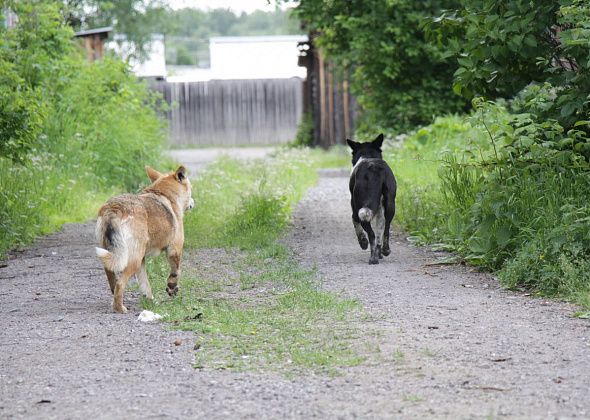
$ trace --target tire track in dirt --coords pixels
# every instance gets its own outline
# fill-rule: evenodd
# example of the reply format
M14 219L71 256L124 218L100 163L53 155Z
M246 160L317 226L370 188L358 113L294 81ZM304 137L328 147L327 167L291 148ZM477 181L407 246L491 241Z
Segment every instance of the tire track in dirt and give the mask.
M93 224L65 226L60 232L41 239L26 251L14 254L0 271L0 418L140 418L241 418L264 419L291 418L480 418L504 416L515 418L590 417L590 400L588 396L590 322L569 318L574 307L554 301L550 303L501 290L492 276L473 273L465 267L427 266L439 254L411 246L396 234L390 256L377 266L367 265L369 255L358 248L350 219L346 177L323 177L296 209L294 228L286 240L304 264L317 266L328 289L359 298L373 321L359 320L359 327L383 332L375 339L382 356L334 378L310 374L289 379L274 373L197 370L192 368L195 337L192 333L167 330L165 325L137 323L138 294L127 292L129 315L111 314L110 295L99 261L94 254Z

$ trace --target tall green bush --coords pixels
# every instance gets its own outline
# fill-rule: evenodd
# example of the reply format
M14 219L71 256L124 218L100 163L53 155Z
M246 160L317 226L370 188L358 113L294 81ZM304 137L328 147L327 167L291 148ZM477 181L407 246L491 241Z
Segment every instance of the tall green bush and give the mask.
M15 28L0 27L0 91L0 256L8 249L28 242L38 234L52 231L67 221L84 221L95 215L101 201L109 194L119 190L134 191L144 180L144 164L161 166L161 149L164 137L164 126L157 114L155 96L129 72L125 64L111 56L91 64L86 61L72 39L73 31L64 24L61 3L48 1L20 2L0 2L0 8L9 7L20 17Z

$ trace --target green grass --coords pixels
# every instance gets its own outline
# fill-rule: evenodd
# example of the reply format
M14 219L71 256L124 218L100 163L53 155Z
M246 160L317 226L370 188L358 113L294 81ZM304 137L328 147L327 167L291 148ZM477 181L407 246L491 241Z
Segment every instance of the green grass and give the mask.
M164 276L154 285L157 292L153 301L144 301L144 307L161 314L178 329L195 331L197 347L195 368L248 370L261 371L270 370L291 374L309 369L318 373L337 374L340 367L357 365L366 359L357 348L360 331L350 325L350 319L361 310L359 303L321 290L315 271L300 268L281 245L253 252L232 254L232 260L226 263L241 274L233 279L200 273L198 265L183 276L180 296L170 300L164 292Z
M172 300L163 291L168 268L163 258L148 261L148 271L156 295L152 302L144 301L144 307L161 314L176 328L193 331L197 334L196 368L279 371L288 375L311 370L318 373L337 374L343 367L357 365L365 360L367 351L353 320L362 316L362 309L357 302L322 290L320 280L314 270L300 267L280 241L289 224L292 209L308 188L316 183L318 167L347 165L348 155L341 149L329 153L304 149L286 149L263 161L243 162L223 158L192 181L196 207L185 219L185 258L180 295Z
M345 166L347 157L341 149L328 153L317 150L303 149L284 149L277 151L275 156L266 160L264 164L259 161L244 162L224 157L208 168L206 172L191 180L193 184L193 195L196 205L195 209L186 215L185 224L185 239L187 247L214 247L235 245L246 248L259 245L260 241L274 240L286 226L292 207L302 196L305 191L317 182L317 167Z
M107 199L111 192L91 190L80 178L67 173L60 168L49 165L16 165L9 161L0 158L0 222L0 258L9 250L17 246L28 244L39 235L50 233L58 229L66 222L84 222L94 217L101 202Z

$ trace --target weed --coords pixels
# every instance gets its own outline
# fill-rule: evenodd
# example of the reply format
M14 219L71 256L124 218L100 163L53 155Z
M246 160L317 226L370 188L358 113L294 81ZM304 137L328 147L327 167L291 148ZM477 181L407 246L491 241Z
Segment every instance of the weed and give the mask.
M409 402L420 402L424 400L423 398L417 395L406 394L408 395L404 395L403 400Z

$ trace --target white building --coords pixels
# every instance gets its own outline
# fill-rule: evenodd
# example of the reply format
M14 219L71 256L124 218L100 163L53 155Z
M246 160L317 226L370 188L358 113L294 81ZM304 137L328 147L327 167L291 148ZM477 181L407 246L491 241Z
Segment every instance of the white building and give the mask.
M210 69L204 69L191 66L177 66L171 67L166 81L175 82L202 81L217 79L262 79L275 78L306 77L306 69L297 65L299 51L297 47L297 43L307 41L307 36L301 35L289 35L287 36L258 36L236 37L214 37L210 39Z
M297 43L307 41L307 36L261 36L239 37L215 37L210 39L210 56L211 70L214 78L223 79L241 79L305 77L306 73L305 68L297 66L298 56Z
M128 59L132 71L136 76L144 78L152 78L163 79L167 76L167 72L165 58L165 53L164 36L160 34L153 34L150 42L146 47L147 59L142 62L132 58L134 51L132 44L126 41L125 35L115 35L114 40L108 43L108 48L114 51L124 59Z

